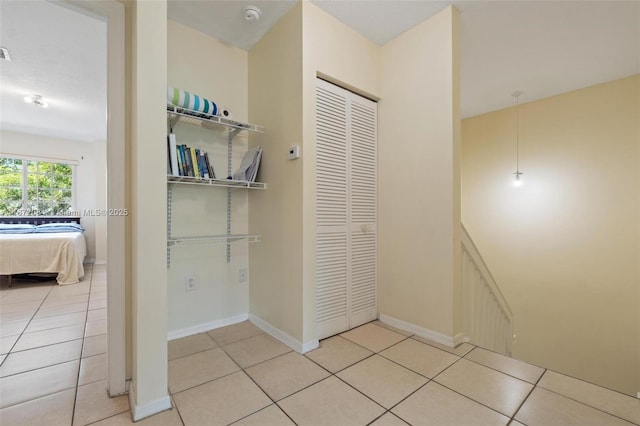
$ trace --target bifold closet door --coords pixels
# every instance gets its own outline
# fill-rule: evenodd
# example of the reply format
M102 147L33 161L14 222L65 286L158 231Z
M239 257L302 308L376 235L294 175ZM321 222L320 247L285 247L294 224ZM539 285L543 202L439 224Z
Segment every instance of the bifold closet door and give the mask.
M317 115L316 119L317 137L316 157L317 175L317 313L318 338L323 338L355 327L376 318L377 314L376 291L376 173L377 107L376 103L324 81L318 78L316 97Z

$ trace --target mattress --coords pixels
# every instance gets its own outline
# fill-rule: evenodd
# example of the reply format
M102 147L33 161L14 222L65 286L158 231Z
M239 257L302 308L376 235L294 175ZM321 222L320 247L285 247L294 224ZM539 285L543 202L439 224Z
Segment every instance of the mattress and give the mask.
M79 232L58 233L0 234L0 275L9 275L25 273L58 273L57 280L60 285L64 285L77 283L84 275L83 261L86 254L86 242L83 233Z

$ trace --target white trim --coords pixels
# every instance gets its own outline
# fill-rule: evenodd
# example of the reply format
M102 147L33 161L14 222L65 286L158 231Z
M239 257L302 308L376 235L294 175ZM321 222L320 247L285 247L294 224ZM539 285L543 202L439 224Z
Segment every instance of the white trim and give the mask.
M464 340L464 336L460 333L454 337L448 336L432 330L415 325L386 315L380 314L379 319L381 322L404 331L410 332L420 337L422 337L444 345L453 348Z
M1 157L15 159L31 161L45 162L61 164L65 164L74 166L78 166L80 164L80 160L75 160L66 158L48 157L35 156L20 154L15 154L3 151L0 154Z
M319 340L314 340L304 343L303 343L276 327L253 314L249 314L249 321L273 337L277 339L299 353L303 354L319 347Z
M169 341L208 331L214 329L234 324L245 321L249 318L249 315L245 313L240 315L204 323L168 332L168 339Z
M118 209L127 207L125 203L126 186L125 181L125 159L127 155L125 148L125 16L124 5L118 1L95 1L64 0L59 3L86 14L106 20L107 24L107 208ZM107 292L108 389L110 397L126 393L126 362L127 356L125 306L125 272L126 268L125 255L125 218L121 216L108 216L107 221L107 277L108 281Z
M136 393L135 388L135 384L131 383L129 390L129 401L131 409L131 413L133 421L136 422L140 420L151 416L170 409L172 408L170 397L168 395L156 400L147 403L143 405L137 405L135 402L135 397Z

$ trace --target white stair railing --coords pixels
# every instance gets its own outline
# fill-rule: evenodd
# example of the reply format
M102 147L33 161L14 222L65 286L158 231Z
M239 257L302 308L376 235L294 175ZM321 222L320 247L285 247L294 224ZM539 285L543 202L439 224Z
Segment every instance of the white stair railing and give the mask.
M513 336L513 315L511 310L480 254L465 228L462 226L461 250L462 258L462 288L463 310L463 325L466 335L473 344L510 356Z

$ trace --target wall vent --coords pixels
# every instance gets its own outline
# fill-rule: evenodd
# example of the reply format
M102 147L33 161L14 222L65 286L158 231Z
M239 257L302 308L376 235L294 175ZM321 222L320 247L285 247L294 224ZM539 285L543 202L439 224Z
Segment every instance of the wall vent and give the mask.
M9 53L8 49L4 48L5 47L0 47L0 59L3 60L11 61L11 57Z

